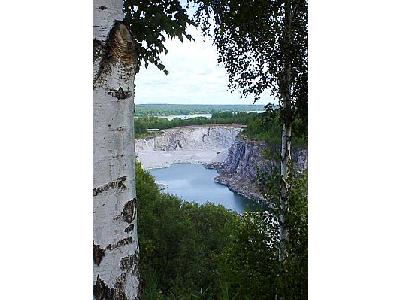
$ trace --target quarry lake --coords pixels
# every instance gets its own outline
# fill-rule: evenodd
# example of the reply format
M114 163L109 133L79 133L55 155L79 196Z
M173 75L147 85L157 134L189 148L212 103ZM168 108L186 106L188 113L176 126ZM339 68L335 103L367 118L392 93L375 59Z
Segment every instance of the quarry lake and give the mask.
M148 170L155 178L157 183L165 187L164 192L170 193L178 196L184 200L191 202L195 202L199 204L204 204L209 202L222 205L226 208L241 213L248 209L253 211L258 210L259 206L252 201L245 198L231 191L225 186L214 182L214 178L218 175L216 170L208 169L199 164L174 164L169 167Z

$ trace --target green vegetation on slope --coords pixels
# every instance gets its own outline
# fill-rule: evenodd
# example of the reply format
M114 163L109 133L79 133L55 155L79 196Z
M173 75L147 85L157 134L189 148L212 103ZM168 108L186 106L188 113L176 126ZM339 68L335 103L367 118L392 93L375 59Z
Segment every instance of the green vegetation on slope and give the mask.
M213 112L211 118L199 117L187 119L182 119L176 118L172 120L151 116L140 117L135 120L135 132L136 138L142 138L150 135L147 129L159 129L161 130L176 127L195 125L222 124L241 124L247 126L242 135L252 140L266 141L269 145L280 145L281 139L281 130L282 126L280 120L279 110L270 106L267 110L261 113L251 112ZM294 132L293 145L305 147L307 144L307 125L299 119L295 119L293 128Z
M280 110L271 106L267 106L265 112L259 114L254 118L250 118L248 122L246 123L247 127L243 132L243 135L252 140L256 140L265 141L271 145L281 145L281 137L282 123L280 119ZM293 124L293 138L292 142L294 147L307 147L307 138L308 134L307 131L307 121L303 121L299 118L295 118Z
M156 128L161 130L176 127L195 125L220 124L247 124L251 120L257 117L258 113L253 112L251 113L241 112L237 113L229 112L218 112L212 114L211 118L199 117L187 119L183 119L177 118L170 120L163 118L156 117L152 116L142 117L135 119L135 133L137 138L145 137L148 133L147 130Z
M176 197L160 192L152 176L137 163L136 168L137 195L138 199L138 231L140 250L140 259L139 266L142 283L142 299L274 299L277 291L283 290L287 299L307 299L307 200L306 177L302 176L294 182L294 188L290 197L292 204L290 222L292 238L289 246L291 258L288 262L285 281L280 280L277 245L277 227L270 217L264 217L259 213L246 213L241 216L220 206L210 204L202 205L186 202Z

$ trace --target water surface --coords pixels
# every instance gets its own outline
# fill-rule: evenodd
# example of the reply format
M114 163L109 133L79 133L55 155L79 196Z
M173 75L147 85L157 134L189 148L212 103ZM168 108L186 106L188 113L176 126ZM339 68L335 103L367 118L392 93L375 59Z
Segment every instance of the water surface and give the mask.
M191 114L189 115L176 115L160 116L157 117L161 118L167 118L169 122L170 121L176 118L185 120L188 119L202 117L209 119L213 116L210 114Z
M235 211L241 213L248 208L251 210L258 210L259 206L253 202L231 191L225 186L214 182L214 178L218 175L216 170L206 169L204 166L195 164L175 164L169 167L157 169L151 169L150 172L155 178L157 183L166 186L164 191L178 196L187 201L203 204L210 202L216 204L220 204L227 208Z

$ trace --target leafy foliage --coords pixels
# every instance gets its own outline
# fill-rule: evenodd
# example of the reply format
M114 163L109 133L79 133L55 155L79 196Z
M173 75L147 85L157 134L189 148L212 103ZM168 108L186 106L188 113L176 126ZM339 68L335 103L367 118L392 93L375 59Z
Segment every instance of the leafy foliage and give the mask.
M308 192L307 187L308 179L307 172L296 178L291 179L292 188L289 193L289 211L287 215L287 223L290 238L288 247L289 253L288 257L286 279L284 282L283 295L286 295L287 299L304 299L307 297L308 289L307 281L308 275L308 200L307 196Z
M190 299L195 296L204 299L208 299L217 293L219 277L217 267L219 258L223 250L232 240L231 234L240 217L235 213L227 210L222 207L209 204L202 206L193 203L185 202L178 198L167 194L160 193L150 174L146 172L137 163L137 196L139 200L138 230L140 249L140 270L143 281L144 293L141 299Z
M254 140L259 140L266 141L270 147L276 146L280 146L281 140L281 133L282 127L280 117L280 113L279 108L267 105L265 111L265 112L259 114L254 118L250 119L248 123L246 124L247 126L243 133L247 138ZM307 122L304 122L304 120L296 116L293 123L293 132L295 132L292 142L294 147L298 147L307 148ZM274 149L277 151L279 149Z
M171 195L161 193L150 174L142 169L138 162L136 168L137 193L139 206L138 223L138 230L140 250L140 259L139 266L143 288L141 299L274 299L278 290L285 290L285 299L307 299L307 202L306 177L300 177L293 180L293 187L290 198L293 204L290 222L292 239L289 249L293 259L288 262L288 271L283 282L279 277L278 248L276 216L272 213L245 213L241 216L223 207L210 204L200 205L189 203Z
M308 51L308 30L307 25L308 9L306 0L256 0L244 2L240 0L193 0L197 5L196 19L205 33L212 37L218 50L218 61L224 65L229 75L230 88L241 90L245 96L250 95L254 96L255 101L259 100L262 93L268 91L279 100L289 102L281 106L281 116L289 123L293 120L295 113L307 119Z
M225 299L275 299L277 284L278 261L277 250L277 228L270 215L255 213L247 213L242 216L233 233L233 241L225 250L220 263L221 280L223 283Z
M285 297L285 299L307 299L308 287L308 208L308 191L307 187L308 177L307 171L297 172L290 166L291 170L287 179L290 186L288 197L288 207L285 215L288 231L289 239L285 241L288 252L288 256L283 267L280 263L278 271L277 286L278 294ZM280 185L279 185L281 178L279 173L279 169L275 166L271 165L271 170L264 174L260 174L260 182L263 182L263 191L271 205L269 211L273 219L277 220L280 212L279 209Z
M224 65L229 74L230 89L240 89L245 96L253 94L255 102L260 99L262 93L268 91L280 101L279 115L282 125L281 176L276 176L277 181L269 192L279 190L276 206L279 210L280 248L280 259L281 263L279 275L281 282L278 291L280 298L288 293L292 277L288 277L292 258L290 251L285 251L289 247L291 226L290 197L292 187L289 181L291 165L291 130L294 125L296 118L300 119L299 126L300 131L306 131L308 98L308 26L307 22L308 14L307 0L254 0L244 3L240 0L193 0L198 6L196 17L205 34L212 35L218 50L218 61ZM303 289L298 291L302 294ZM295 128L293 134L296 136Z
M165 42L167 38L178 37L182 42L184 37L189 40L193 40L192 36L186 32L188 25L193 24L179 0L124 0L124 8L125 16L124 21L129 27L134 36L136 53L139 59L139 67L143 62L146 68L150 62L155 65L166 74L169 74L165 67L161 62L160 55L168 52L165 46Z

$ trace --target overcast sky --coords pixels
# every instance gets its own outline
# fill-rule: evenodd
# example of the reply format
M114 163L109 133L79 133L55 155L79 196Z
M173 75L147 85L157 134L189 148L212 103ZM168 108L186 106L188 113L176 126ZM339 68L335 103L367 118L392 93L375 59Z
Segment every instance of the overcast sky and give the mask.
M147 69L142 67L136 78L136 93L135 100L137 104L150 103L200 104L252 104L252 98L240 98L240 94L236 91L232 93L227 90L228 77L222 65L217 66L217 50L212 44L210 40L204 38L199 30L191 26L188 31L196 40L191 42L186 40L182 43L177 39L169 40L165 43L169 53L161 58L169 73L167 76L151 64ZM265 104L272 100L271 96L267 95L256 104Z

